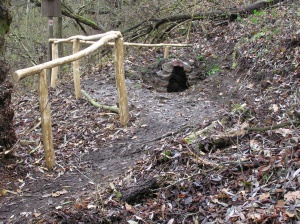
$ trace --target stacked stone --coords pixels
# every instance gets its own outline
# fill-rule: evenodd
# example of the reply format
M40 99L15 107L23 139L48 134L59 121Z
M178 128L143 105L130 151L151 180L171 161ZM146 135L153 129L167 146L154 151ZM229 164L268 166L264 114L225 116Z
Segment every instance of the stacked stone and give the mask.
M167 92L172 73L174 69L174 67L182 67L187 76L192 72L192 67L186 62L184 62L179 59L171 59L169 60L165 60L161 62L156 66L155 67L157 68L153 68L150 70L155 70L151 72L143 75L143 82L148 86L150 86L159 92Z

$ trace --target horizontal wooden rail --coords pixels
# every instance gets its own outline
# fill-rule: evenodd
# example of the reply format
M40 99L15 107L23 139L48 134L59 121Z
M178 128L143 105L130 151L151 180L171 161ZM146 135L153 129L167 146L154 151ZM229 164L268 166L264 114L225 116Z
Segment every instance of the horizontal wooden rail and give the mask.
M81 40L91 41L94 40L98 40L103 37L111 34L121 33L118 31L110 31L103 34L100 34L88 36L78 35L67 38L61 39L62 38L58 39L54 39L54 38L49 39L49 42L53 42L56 41L58 43L71 42L76 39Z
M95 51L100 47L104 45L105 45L105 43L111 40L122 37L121 33L117 31L113 32L115 33L110 33L104 36L99 40L92 45L85 49L78 52L78 53L60 58L35 66L29 68L17 70L17 71L13 73L13 79L17 82L22 79L34 74L40 73L43 69L47 69L52 68L57 66L75 61L86 56L91 53Z
M190 44L178 44L166 43L154 44L150 44L136 43L124 42L124 46L131 46L148 47L167 47L165 46L174 47L191 47L194 45ZM61 43L73 43L73 40L68 38L68 40L66 39L57 39L53 38L48 40L50 41L48 42L56 43L54 44ZM95 41L81 39L79 39L81 44L93 44L97 42ZM110 42L109 42L105 44L112 46L116 43Z

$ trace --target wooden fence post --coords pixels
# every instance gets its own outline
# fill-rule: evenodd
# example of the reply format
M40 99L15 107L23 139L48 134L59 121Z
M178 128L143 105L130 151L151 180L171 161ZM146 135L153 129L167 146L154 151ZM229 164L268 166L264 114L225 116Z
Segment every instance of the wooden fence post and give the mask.
M119 38L115 39L115 69L116 83L118 96L118 100L120 112L120 120L121 124L125 126L128 123L129 119L129 111L127 95L127 94L124 71L124 45L123 38Z
M55 166L55 159L53 143L53 138L51 125L50 106L48 94L47 77L47 73L46 69L43 69L39 75L39 87L38 85L39 100L41 116L42 133L44 148L45 154L46 166L49 170L50 169L54 166Z
M75 93L75 98L77 99L81 97L80 77L80 69L79 60L75 60L77 61L72 62L73 68L74 83ZM80 48L80 40L76 39L73 42L73 54L79 52Z
M53 67L52 69L51 76L51 87L56 87L56 83L58 74L58 65L57 67ZM52 46L52 60L54 60L58 58L59 58L58 53L58 45L57 43L53 43Z
M166 46L164 50L164 57L166 60L169 56L170 46Z

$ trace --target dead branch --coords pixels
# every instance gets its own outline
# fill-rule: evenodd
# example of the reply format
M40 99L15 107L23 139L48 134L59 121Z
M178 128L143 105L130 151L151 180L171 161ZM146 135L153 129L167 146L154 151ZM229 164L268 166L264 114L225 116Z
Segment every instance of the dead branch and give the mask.
M286 122L279 124L270 126L260 127L251 127L253 128L248 127L248 123L244 123L240 125L240 127L230 129L222 132L217 130L224 127L223 126L222 122L216 121L212 122L209 126L194 133L189 134L185 139L188 144L196 142L200 150L208 152L208 151L213 150L217 148L224 148L229 146L237 142L246 135L251 132L260 132L277 129L285 127L292 125L296 126L300 125L300 120L291 120L293 121Z
M124 35L128 36L127 32L130 31L129 38L134 36L134 40L141 37L150 36L154 36L153 39L157 41L164 37L165 33L167 33L171 30L178 24L189 21L202 20L220 20L220 19L232 21L236 20L239 17L245 17L249 15L254 13L255 10L261 10L273 5L277 4L281 2L285 2L288 0L261 0L249 5L239 8L231 9L227 11L222 10L218 10L209 12L204 12L195 13L194 15L188 14L173 15L160 19L150 19L149 21L145 21L123 32Z
M261 132L269 130L273 130L285 127L292 125L297 126L300 124L300 121L296 120L292 121L291 121L283 123L276 125L269 126L263 127L258 127L246 128L247 133L250 132Z
M119 113L119 108L116 106L111 106L103 105L98 103L94 100L93 100L91 96L90 96L83 90L81 90L81 92L86 99L88 101L94 106L100 108L104 108L102 109L108 110L115 113Z
M254 10L261 10L272 5L276 4L280 2L284 2L286 0L263 0L256 2L247 6L245 6L241 8L234 9L230 11L220 11L222 10L204 13L200 12L201 13L195 13L194 16L188 14L184 14L167 17L160 20L155 24L154 29L158 29L162 24L172 22L180 22L193 19L193 20L214 19L228 19L232 21L236 20L239 16L244 16L255 13L254 12Z

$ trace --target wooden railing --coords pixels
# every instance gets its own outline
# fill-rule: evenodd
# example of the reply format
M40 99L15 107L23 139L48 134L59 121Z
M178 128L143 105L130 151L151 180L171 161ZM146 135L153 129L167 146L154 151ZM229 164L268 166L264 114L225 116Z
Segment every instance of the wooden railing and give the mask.
M46 70L49 69L56 69L60 65L72 62L73 66L75 93L75 97L77 98L81 97L80 82L79 64L78 60L92 53L102 46L107 44L110 41L114 40L115 68L116 83L118 96L118 100L120 112L120 121L122 125L126 125L129 120L129 113L127 95L124 72L124 42L121 33L117 31L112 31L106 33L87 37L81 36L75 36L68 38L69 41L73 41L73 54L71 55L60 58L56 58L48 62L24 69L18 70L13 73L13 79L17 82L25 78L35 74L39 74L38 83L38 91L41 116L42 134L44 146L46 165L47 168L52 168L55 164L55 157L53 143L53 137L51 123L50 106L48 92L48 88ZM98 40L84 50L79 51L79 44L80 40ZM52 80L56 80L56 77L52 78Z
M24 69L18 70L13 73L13 79L17 82L25 78L35 74L39 74L39 82L38 89L40 109L41 114L42 134L44 146L46 164L47 168L52 168L55 164L55 157L53 145L53 137L51 123L50 106L48 94L47 74L46 69L52 69L51 74L51 88L56 86L58 71L58 66L72 62L74 82L75 92L75 98L77 99L81 97L80 77L80 67L79 60L95 51L104 45L110 45L114 46L115 64L115 73L119 107L120 123L125 126L129 120L129 113L127 95L124 72L124 45L128 46L151 47L165 47L164 56L166 59L169 55L169 50L171 46L176 47L190 47L193 45L187 44L156 44L124 43L121 33L117 31L111 31L106 33L90 36L83 36L79 35L64 39L48 39L52 44L52 60L48 62ZM58 43L73 43L73 54L71 55L60 58L58 56ZM90 44L92 45L80 51L80 44ZM109 42L113 40L115 42Z

